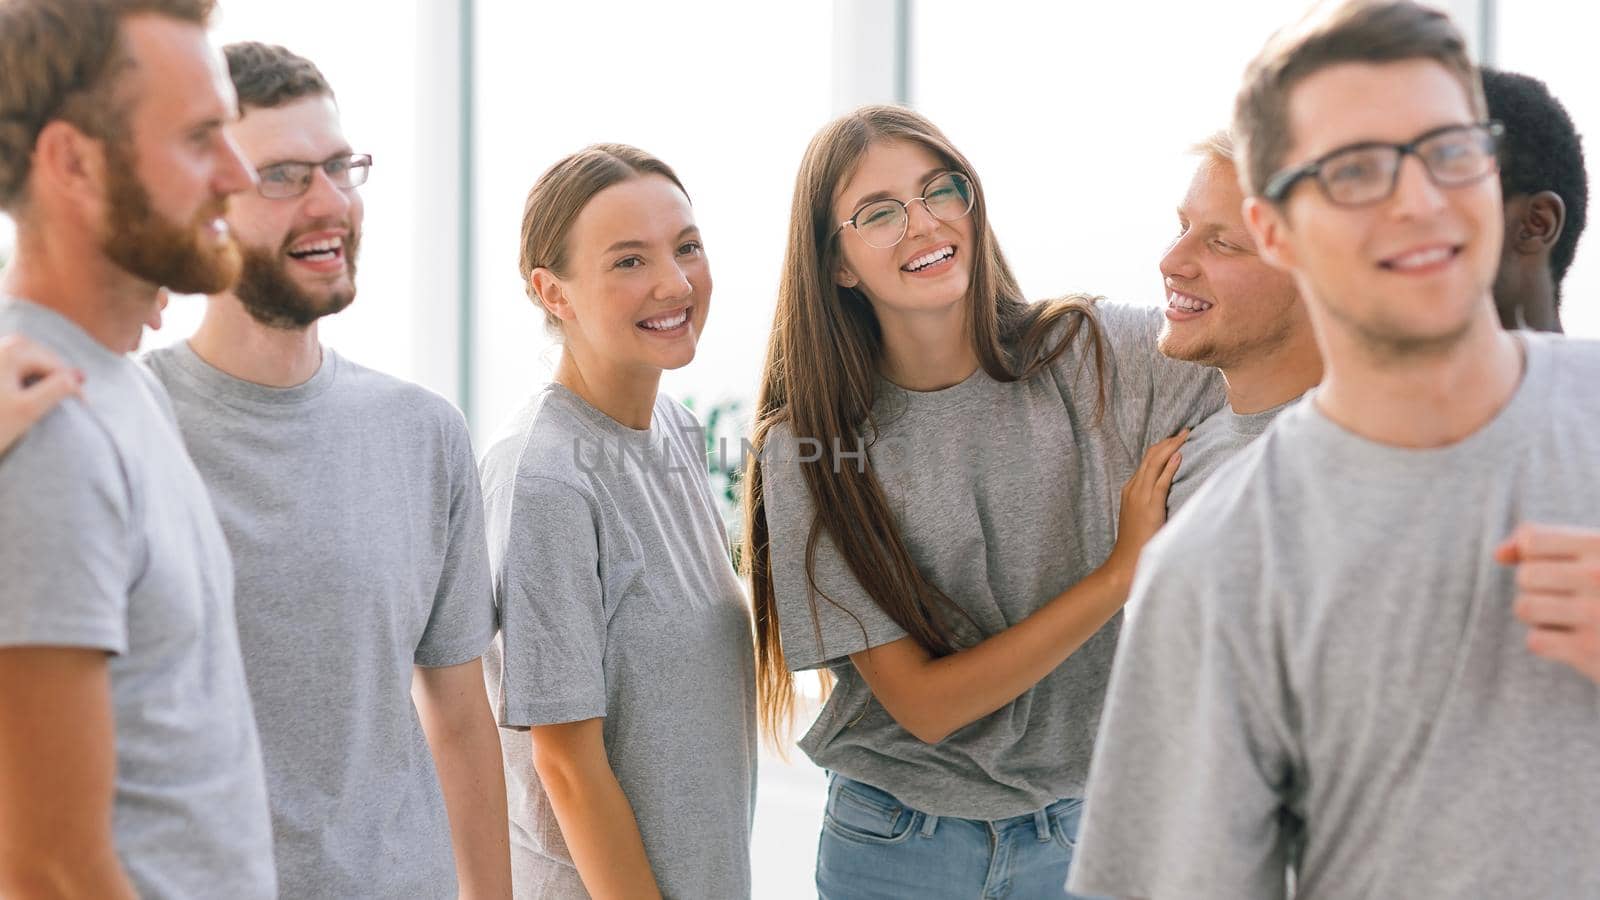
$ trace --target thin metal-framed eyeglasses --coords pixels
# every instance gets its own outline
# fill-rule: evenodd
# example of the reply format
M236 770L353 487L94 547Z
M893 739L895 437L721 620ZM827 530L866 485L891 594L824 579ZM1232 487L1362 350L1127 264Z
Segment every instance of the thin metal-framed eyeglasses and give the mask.
M975 191L970 179L962 173L950 171L935 176L924 185L921 196L906 201L890 198L869 202L857 209L852 217L839 224L835 235L847 227L852 227L868 246L883 249L895 246L904 238L909 226L909 205L920 201L931 216L941 221L955 221L969 214L975 203Z
M1340 147L1304 165L1282 171L1269 179L1261 195L1271 203L1281 203L1301 180L1311 177L1331 203L1345 207L1361 207L1384 201L1394 193L1405 155L1417 156L1433 182L1440 187L1456 187L1476 181L1498 170L1497 150L1505 127L1496 120L1478 123L1445 126L1431 130L1406 143L1363 142Z
M367 181L372 163L371 154L338 155L320 162L287 161L264 167L257 171L257 190L261 196L271 199L285 199L297 197L308 191L313 183L315 170L321 169L336 188L347 190L359 187Z

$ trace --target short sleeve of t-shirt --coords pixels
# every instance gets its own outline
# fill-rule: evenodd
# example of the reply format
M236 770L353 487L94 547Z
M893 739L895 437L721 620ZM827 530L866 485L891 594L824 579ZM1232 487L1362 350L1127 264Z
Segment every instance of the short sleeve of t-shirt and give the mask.
M1188 548L1204 541L1194 532L1217 527L1211 518L1184 517L1150 543L1141 560L1132 596L1142 611L1123 631L1091 767L1085 817L1075 855L1070 890L1081 894L1157 898L1272 898L1284 896L1290 832L1284 819L1293 785L1291 713L1281 691L1280 661L1262 600L1252 586L1251 564L1238 553L1211 559ZM1216 499L1226 486L1210 485Z
M1197 425L1225 402L1225 385L1217 369L1171 359L1160 353L1157 343L1163 319L1160 309L1101 302L1096 307L1110 380L1106 384L1107 415L1111 418L1135 466L1142 458L1144 452L1153 444L1174 434L1184 427ZM1079 390L1093 389L1092 383L1084 385L1084 377L1093 378L1092 356L1084 357L1088 352L1086 336L1077 341L1086 348L1077 355L1075 378Z
M440 667L465 663L482 655L496 628L495 606L489 570L481 488L464 419L451 408L446 418L450 495L445 555L428 623L415 653L415 665Z
M120 654L127 652L127 597L136 574L137 550L130 526L130 502L120 463L110 441L79 401L69 400L34 426L0 460L0 620L0 646L64 646L94 648Z
M499 716L501 726L516 728L578 721L607 715L604 663L607 620L601 574L599 521L592 500L572 485L549 478L524 474L490 490L514 492L506 515L509 531L498 580L504 653Z
M785 657L790 670L801 671L840 663L849 655L905 637L907 633L881 610L855 578L830 535L824 530L819 534L812 573L807 575L807 548L814 518L814 507L802 472L805 465L829 465L827 453L795 439L786 424L773 427L761 452L762 491L768 534L771 572Z

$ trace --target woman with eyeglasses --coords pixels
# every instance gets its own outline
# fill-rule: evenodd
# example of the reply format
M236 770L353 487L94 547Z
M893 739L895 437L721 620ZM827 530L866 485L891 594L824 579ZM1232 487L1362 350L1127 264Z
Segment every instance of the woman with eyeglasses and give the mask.
M1140 548L1165 520L1166 491L1178 466L1182 430L1222 404L1221 382L1214 371L1167 360L1155 350L1160 310L1106 305L1083 296L1026 304L988 225L985 199L974 169L930 121L905 109L873 105L838 119L818 133L802 160L753 440L758 461L746 475L747 548L756 626L758 697L763 724L780 735L793 714L793 671L818 669L835 681L824 708L800 745L831 777L817 868L822 898L978 897L1005 885L1011 897L1063 896L1090 755L1123 605Z
M481 466L492 568L503 631L485 658L506 758L515 896L529 898L736 898L750 895L749 845L756 757L754 677L749 613L707 477L705 440L693 415L657 389L663 372L690 363L708 313L713 281L688 197L672 168L634 147L601 143L560 160L538 179L524 205L521 267L526 289L562 342L554 380L538 390L486 453Z

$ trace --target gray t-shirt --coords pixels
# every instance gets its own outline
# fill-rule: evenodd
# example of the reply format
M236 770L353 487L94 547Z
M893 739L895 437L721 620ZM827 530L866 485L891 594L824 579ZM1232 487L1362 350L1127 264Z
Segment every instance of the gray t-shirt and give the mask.
M916 394L880 381L878 437L868 452L911 555L925 577L963 608L986 637L1014 625L1103 564L1112 550L1121 489L1149 445L1201 420L1223 403L1223 384L1216 370L1166 359L1156 349L1160 310L1101 304L1099 314L1107 349L1104 419L1095 420L1099 388L1085 328L1058 363L1033 379L1003 384L980 370L949 389ZM943 816L996 819L1035 811L1062 797L1081 796L1120 621L1117 616L1048 676L1013 702L931 746L905 731L875 699L847 656L906 636L863 590L827 534L817 544L815 576L821 597L808 584L804 559L815 510L803 479L802 465L830 465L835 455L797 442L786 424L773 428L761 460L772 568L786 662L796 671L829 666L839 681L801 746L818 765L889 792L911 806Z
M0 335L20 333L46 346L87 375L82 397L59 405L0 458L0 646L60 646L106 651L115 729L114 839L119 858L141 897L273 898L277 895L262 761L235 628L232 569L225 540L203 486L183 447L166 394L138 363L106 349L71 321L31 302L0 299Z
M213 368L183 343L151 353L145 360L170 391L185 441L213 498L235 558L240 639L265 759L282 896L454 898L457 888L448 821L432 755L410 698L413 666L449 666L479 658L496 628L478 482L465 421L448 402L424 389L351 363L328 349L317 375L296 388L276 389L241 381Z
M1494 563L1492 549L1523 521L1600 528L1600 345L1525 333L1528 358L1524 378L1507 406L1473 436L1440 450L1399 449L1367 441L1331 422L1311 398L1285 412L1263 437L1225 466L1145 551L1134 591L1144 603L1117 660L1071 884L1078 893L1191 900L1283 897L1286 870L1296 858L1298 896L1322 898L1595 898L1600 887L1600 684L1526 650L1527 628L1513 617L1515 569Z
M532 765L529 726L601 718L608 760L634 812L655 877L667 898L738 898L751 893L749 846L755 789L756 737L752 636L747 602L731 565L726 532L707 481L704 437L693 415L663 394L658 396L648 431L628 429L554 383L537 393L489 449L482 463L491 557L503 629L485 661L502 731L512 823L513 877L519 899L586 897L547 796Z
M1182 461L1171 486L1168 501L1169 516L1174 515L1225 462L1263 433L1278 415L1300 398L1256 413L1240 415L1226 404L1193 429L1182 448Z

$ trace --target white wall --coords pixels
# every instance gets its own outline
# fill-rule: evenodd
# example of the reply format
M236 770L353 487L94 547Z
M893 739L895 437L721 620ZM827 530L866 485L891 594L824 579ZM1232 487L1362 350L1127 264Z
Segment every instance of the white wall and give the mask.
M561 157L595 141L616 141L637 145L672 165L690 192L714 275L714 297L699 356L691 365L664 378L664 388L677 396L692 395L702 403L754 394L773 306L794 173L808 138L830 116L830 5L805 3L770 4L716 0L687 4L633 2L528 4L506 0L485 0L478 7L476 75L478 90L476 301L476 429L480 438L500 425L548 375L556 356L517 272L521 210L527 192L539 174Z

